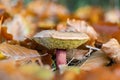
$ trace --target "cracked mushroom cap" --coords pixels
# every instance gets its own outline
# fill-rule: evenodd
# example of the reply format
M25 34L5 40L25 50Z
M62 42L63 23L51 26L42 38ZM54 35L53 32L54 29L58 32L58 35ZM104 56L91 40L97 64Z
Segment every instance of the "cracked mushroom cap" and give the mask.
M34 40L38 43L44 46L49 49L71 49L76 48L81 45L88 41L89 39L88 35L84 33L74 32L61 32L53 30L45 30L43 31L42 31L36 34L33 38L33 40Z

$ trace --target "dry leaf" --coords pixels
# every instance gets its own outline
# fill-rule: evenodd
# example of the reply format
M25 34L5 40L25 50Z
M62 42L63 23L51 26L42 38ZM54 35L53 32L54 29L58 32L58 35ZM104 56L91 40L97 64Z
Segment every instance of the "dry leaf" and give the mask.
M7 32L7 27L1 27L1 36L6 40L12 40L13 38L13 36Z
M66 31L81 32L87 33L92 39L97 39L98 34L97 33L92 26L88 25L85 21L73 20L69 20L68 18L67 23L68 27L67 27Z
M117 39L120 44L120 30L112 34L112 38L113 38Z
M72 59L74 56L74 59L81 60L82 60L85 55L88 51L89 50L83 50L75 49L71 49L73 50L68 50L67 53L67 57L68 59Z
M98 22L97 24L93 24L94 29L100 34L104 34L108 35L109 34L110 35L120 30L119 25L114 23L104 22L100 21L102 22Z
M104 44L103 43L102 49L107 55L115 61L115 62L120 63L120 45L118 41L115 39L113 38L111 39L107 42Z
M79 75L80 78L77 80L120 80L120 77L115 75L108 67L101 67L94 69L90 71L81 71L81 73Z
M57 26L59 28L59 27L62 27L60 31L65 31L65 32L82 32L82 33L86 33L90 37L90 41L88 42L89 45L93 45L96 39L98 38L98 33L94 29L92 26L88 25L85 21L75 20L74 18L73 20L69 20L68 18L66 27L63 26ZM62 30L62 29L64 29L64 30ZM63 28L64 27L64 28ZM64 28L65 28L65 29Z
M0 8L0 19L3 18L2 20L2 24L6 19L10 18L10 16L6 11L4 8Z
M44 56L41 57L41 59L43 63L43 64L52 66L52 57L49 53L48 55Z
M4 39L7 40L12 40L12 35L8 33L7 32L7 28L6 27L2 27L3 16L2 18L1 16L0 23L0 44Z
M60 22L62 23L57 24L56 30L59 31L64 31L66 28L67 27L65 22Z
M80 69L85 70L91 70L95 68L97 68L101 66L105 66L106 65L110 62L107 56L106 57L106 53L105 55L102 51L97 51L93 53L92 54L80 67Z
M99 33L99 36L97 40L102 42L103 43L107 42L108 41L110 40L108 39L115 38L119 40L119 34L118 36L120 29L120 28L118 24L106 22L98 22L97 24L93 24L94 29Z
M0 50L2 53L2 55L6 56L8 60L16 60L14 61L18 62L19 65L19 63L22 64L31 62L35 62L41 65L42 65L42 64L39 53L37 51L25 48L26 47L22 47L18 45L12 45L7 43L4 43L0 44Z
M36 27L37 29L36 25L32 24L33 23L29 21L31 20L27 20L27 17L25 17L21 14L17 14L13 16L12 20L8 21L6 21L3 25L7 27L7 32L8 32L13 35L13 39L16 40L20 41L18 40L24 40L24 39L32 37L35 33L36 31Z

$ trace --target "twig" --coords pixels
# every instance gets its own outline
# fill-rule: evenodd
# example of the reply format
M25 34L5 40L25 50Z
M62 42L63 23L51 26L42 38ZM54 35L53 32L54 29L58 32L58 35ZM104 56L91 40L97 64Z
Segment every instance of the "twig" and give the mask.
M74 56L67 64L68 65L74 60Z
M93 50L97 50L97 51L101 49L94 47L87 45L86 44L86 48L93 49Z
M47 53L43 54L39 56L45 56L49 54Z

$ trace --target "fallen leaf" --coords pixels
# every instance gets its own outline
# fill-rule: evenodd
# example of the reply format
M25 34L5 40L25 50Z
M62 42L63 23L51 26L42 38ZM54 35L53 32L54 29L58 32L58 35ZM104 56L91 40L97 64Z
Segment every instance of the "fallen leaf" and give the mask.
M1 27L1 34L3 37L4 38L7 40L12 40L13 38L13 36L7 32L7 27Z
M120 63L120 45L118 41L115 39L113 38L111 39L107 42L103 44L102 49L103 52L105 52L105 54L108 54L106 55L113 59L116 63Z
M75 49L70 49L72 50L68 50L67 53L67 57L68 59L72 59L74 56L74 59L81 60L82 60L85 55L88 51L89 50L85 50Z
M18 45L12 45L7 43L4 43L0 44L0 50L2 53L1 52L2 55L7 57L8 60L13 60L17 62L15 63L22 64L31 62L40 64L41 66L42 64L41 59L39 53L35 50L28 49L24 47L22 47Z
M80 64L81 65L80 68L82 70L93 70L91 69L97 68L101 66L105 66L105 65L109 64L110 61L109 60L105 53L101 51L97 51L93 53L92 54L82 65Z
M44 65L48 65L52 66L52 57L49 53L48 55L44 56L41 57L41 59Z
M113 38L117 39L120 44L120 30L112 34L112 38Z

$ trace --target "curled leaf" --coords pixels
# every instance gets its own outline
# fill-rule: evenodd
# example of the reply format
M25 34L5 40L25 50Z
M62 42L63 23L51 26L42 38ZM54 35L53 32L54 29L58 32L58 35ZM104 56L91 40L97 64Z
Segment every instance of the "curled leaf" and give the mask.
M107 55L115 61L115 62L120 63L120 45L118 41L115 39L113 38L111 39L107 42L104 44L103 43L102 49Z
M7 27L1 27L1 34L3 37L4 38L7 40L12 40L13 38L13 36L7 32Z
M62 31L67 32L80 32L85 33L90 37L90 41L88 43L89 45L93 45L95 41L98 37L99 35L98 34L93 27L88 24L84 21L76 20L75 19L71 20L67 19L67 24L65 28L64 25L58 26L56 27L60 28L58 27L62 27L61 30L58 31L60 31L64 32Z
M29 36L29 38L33 36L36 30L36 26L32 24L32 23L30 20L26 20L28 19L21 14L18 14L14 15L14 16L10 21L6 21L3 25L7 27L7 31L11 34L13 35L13 39L15 40L19 40L17 41L26 39L26 36L28 38Z
M80 32L81 32L85 33L89 35L91 39L97 39L98 35L97 33L92 26L88 25L85 21L73 20L75 19L71 20L68 19L67 22L67 26L68 26L66 30L67 31Z

